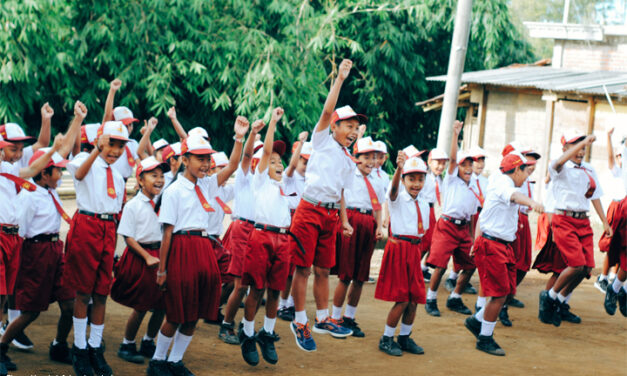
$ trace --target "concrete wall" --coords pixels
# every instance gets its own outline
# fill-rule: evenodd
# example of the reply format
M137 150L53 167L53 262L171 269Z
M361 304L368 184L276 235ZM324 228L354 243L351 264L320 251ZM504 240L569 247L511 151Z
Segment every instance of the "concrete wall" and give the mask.
M605 42L584 41L566 40L564 44L562 55L562 68L569 69L587 71L599 70L610 71L627 71L627 37L620 37L606 37Z

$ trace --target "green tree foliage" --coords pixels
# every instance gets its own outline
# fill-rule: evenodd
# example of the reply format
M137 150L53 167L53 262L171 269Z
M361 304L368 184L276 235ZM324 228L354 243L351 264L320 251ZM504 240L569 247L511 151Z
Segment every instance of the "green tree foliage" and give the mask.
M354 69L340 99L340 104L349 104L370 117L369 133L388 140L389 146L403 147L410 142L421 148L434 146L438 117L427 117L413 103L440 93L443 85L428 86L425 77L446 72L456 4L453 0L213 0L5 0L1 5L0 57L2 64L0 71L0 120L26 123L31 133L37 133L39 105L48 100L58 112L52 122L55 130L62 130L69 118L73 101L80 98L89 108L88 122L100 122L109 81L118 76L124 83L116 98L116 105L127 105L140 119L155 115L161 120L155 135L175 138L165 114L170 106L176 105L179 118L186 128L204 126L219 149L230 147L234 116L241 115L254 119L269 116L270 108L280 105L286 109L284 126L279 129L279 137L291 142L302 129L310 130L317 120L326 94L341 59L346 57L354 60ZM478 70L534 60L532 52L512 23L507 0L475 0L470 43L467 55L466 70Z

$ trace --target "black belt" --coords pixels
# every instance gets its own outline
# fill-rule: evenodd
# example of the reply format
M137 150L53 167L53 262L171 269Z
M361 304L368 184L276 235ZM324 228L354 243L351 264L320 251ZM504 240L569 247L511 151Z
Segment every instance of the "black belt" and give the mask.
M571 211L567 210L555 209L555 214L568 216L577 219L583 219L588 218L588 213L585 211Z
M366 209L354 207L347 207L346 209L348 210L352 210L357 211L363 214L371 215L373 212L373 210L371 209Z
M469 221L467 220L462 219L458 219L445 215L441 215L441 218L458 226L463 226L469 224Z
M59 241L59 235L60 234L57 233L53 234L40 234L35 236L31 238L27 238L26 241L33 242L55 242Z
M302 195L302 199L307 202L315 206L322 207L328 209L340 209L340 204L335 202L325 202L317 201L314 199L310 198L305 195Z
M13 225L0 225L0 232L10 235L17 235L19 232L19 226Z
M415 238L407 236L398 235L394 235L393 233L392 237L399 240L408 242L413 245L418 244L420 244L422 239L420 238Z
M236 220L242 221L253 225L256 223L252 220L247 219L240 217L235 217L235 221Z
M260 229L271 232L282 234L288 234L290 229L281 227L256 223L254 226L256 229Z
M430 208L433 208L434 207L434 203L432 202L430 202L429 205Z
M142 248L147 249L153 250L160 249L161 243L159 242L156 242L152 243L139 243Z
M84 215L91 217L97 218L106 221L115 221L115 214L99 214L84 210L78 210L78 213Z
M198 236L209 239L210 235L209 236L208 232L200 230L191 230L189 231L178 231L173 234L174 235L181 235Z
M483 232L482 237L488 240L495 241L501 243L505 245L511 245L512 242L509 242L499 238L484 233Z

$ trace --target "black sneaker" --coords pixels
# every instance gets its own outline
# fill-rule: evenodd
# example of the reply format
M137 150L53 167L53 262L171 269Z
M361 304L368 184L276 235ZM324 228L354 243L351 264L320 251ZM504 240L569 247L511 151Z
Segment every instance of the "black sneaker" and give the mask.
M139 353L143 356L150 359L152 358L156 350L156 346L154 340L146 340L144 339L141 341Z
M90 362L90 355L88 349L79 349L74 345L71 352L73 369L76 375L82 375L93 376L94 372Z
M477 339L479 335L481 328L481 322L473 315L472 315L466 319L464 323L465 326Z
M552 306L551 311L551 322L554 326L559 327L561 324L561 304L557 298L555 299L551 299L550 296L547 300L551 305Z
M618 298L618 295L614 290L612 286L609 286L607 289L604 302L604 306L606 311L609 315L614 315L616 311Z
M365 333L361 330L355 319L344 316L342 319L342 326L349 329L353 331L352 336L355 337L361 338L365 337Z
M425 282L429 283L432 275L428 268L427 269L422 271L423 275L423 278Z
M220 326L219 335L218 334L219 339L228 344L238 345L240 344L239 339L235 331L234 327L234 323L227 324L223 322Z
M172 376L173 374L166 360L158 360L150 359L148 367L146 371L147 375L152 376Z
M295 314L295 309L292 305L292 307L285 307L278 310L277 316L282 320L290 322L294 320Z
M8 351L8 344L1 344L0 342L0 363L2 363L5 367L7 371L13 371L17 370L17 368L16 364L12 362L9 356L7 355Z
M618 303L621 314L625 317L627 317L627 293L626 293L624 288L621 288L618 294Z
M448 278L447 278L444 285L447 291L451 292L455 290L456 285L457 281L456 279Z
M395 342L393 337L383 336L382 336L379 343L379 349L389 355L394 356L402 356L402 351L399 345Z
M51 360L62 363L67 364L72 364L72 360L70 350L67 343L62 343L60 342L56 344L51 343L49 349L49 355Z
M512 323L509 317L508 312L508 306L504 305L499 313L498 317L503 326L507 327L511 327Z
M242 355L244 359L249 365L256 366L259 362L259 355L257 350L255 337L254 335L250 337L245 334L243 330L239 330L239 337Z
M606 293L607 289L609 285L609 282L607 278L601 280L601 276L598 276L593 286L603 293Z
M278 355L277 355L274 343L276 340L276 338L273 334L267 333L263 327L255 336L255 340L259 343L261 350L262 356L265 361L271 364L276 364L278 361Z
M472 313L469 308L465 306L461 298L454 298L449 296L446 303L446 307L453 311L466 315L471 315Z
M515 298L513 298L509 301L508 306L516 308L524 308L525 306L525 304L521 301Z
M476 288L472 286L472 285L469 281L464 288L462 292L463 294L467 294L476 295L478 292Z
M402 351L408 352L414 354L424 354L424 350L414 342L412 338L409 337L409 335L399 335L398 338L398 344Z
M117 353L118 357L128 362L139 364L144 364L144 356L137 351L135 343L129 343L127 344L121 344Z
M102 345L97 348L91 347L88 343L89 360L95 374L101 376L112 376L113 372L109 365L107 363L104 357L104 348Z
M582 321L580 317L570 311L570 307L568 303L565 302L561 304L560 311L562 321L570 322L571 323L578 324Z
M425 306L425 309L427 313L428 314L435 317L440 317L441 315L437 305L437 300L435 299L427 299Z
M489 354L499 356L504 356L505 354L504 350L494 341L493 336L485 336L479 335L477 340L476 347L478 350L483 351Z
M552 324L552 306L550 303L550 299L548 295L548 291L544 290L539 293L539 310L538 317L540 321L546 324Z
M167 364L173 376L194 376L194 375L190 370L185 367L185 366L181 359L180 361L176 362L167 362Z
M35 346L32 342L26 335L22 330L17 336L13 339L12 344L16 347L21 350L29 350L31 349Z

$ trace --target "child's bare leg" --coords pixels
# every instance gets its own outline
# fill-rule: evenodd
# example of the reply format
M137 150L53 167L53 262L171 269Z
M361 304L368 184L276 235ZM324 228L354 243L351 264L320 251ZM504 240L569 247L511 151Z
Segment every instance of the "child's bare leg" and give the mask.
M145 316L146 312L142 312L135 310L133 310L127 321L124 338L128 341L134 341L140 326Z
M280 292L278 290L268 289L266 295L267 297L265 309L266 309L266 317L274 320L277 316L279 297Z
M67 343L67 339L72 328L72 313L74 309L74 300L70 300L66 301L58 302L60 310L60 317L58 322L57 329L56 341L62 343Z
M287 280L285 289L281 291L281 293L280 297L283 299L288 299L289 296L291 291L292 284L292 280L293 280L292 276L289 276Z
M410 302L407 306L403 313L402 318L402 323L406 325L413 325L415 318L417 306L417 304L415 303Z
M234 320L237 311L247 291L247 286L241 286L241 277L235 277L234 282L234 288L229 297L227 302L226 307L224 314L225 316L224 321L231 324Z
M346 298L346 295L348 291L350 283L350 280L346 281L344 281L340 280L336 287L334 294L333 301L333 306L341 308L343 305Z
M358 305L363 289L363 282L359 281L353 280L348 292L348 297L347 304L351 306L355 307Z
M22 311L21 314L17 318L10 322L0 340L0 343L9 345L8 344L18 335L31 323L39 316L40 312L34 312Z
M469 282L475 269L471 269L469 270L462 270L459 274L454 292L460 295L461 295L468 282ZM431 281L433 284L433 275ZM433 290L431 291L435 291L437 290Z
M387 317L386 325L391 328L395 328L403 315L409 304L408 302L398 302L394 304Z
M556 282L559 275L558 273L552 273L552 274L547 281L547 283L545 287L546 292L547 291L551 289L552 289Z
M437 267L433 270L430 282L429 289L432 291L437 291L439 287L440 282L445 269L443 268Z
M147 336L151 338L155 338L156 337L160 327L162 325L165 315L165 310L155 310L152 314L148 323L147 330Z

